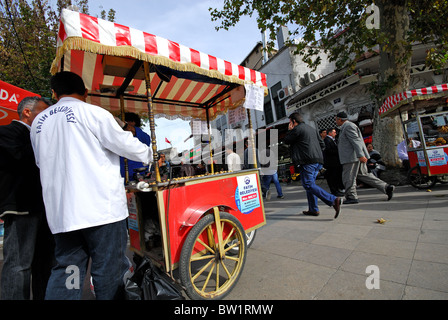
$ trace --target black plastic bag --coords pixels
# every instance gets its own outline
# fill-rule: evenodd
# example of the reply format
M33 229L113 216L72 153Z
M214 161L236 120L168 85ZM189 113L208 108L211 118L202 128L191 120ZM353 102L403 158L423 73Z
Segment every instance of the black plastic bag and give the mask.
M150 268L147 269L144 275L142 285L143 295L145 300L183 300L185 299L174 281L166 274L156 267L154 267L150 262Z
M146 257L136 264L138 264L134 273L130 278L126 280L125 285L125 300L143 300L143 292L141 288L142 283L145 272L151 267L150 260Z
M181 291L177 286L177 285L169 276L153 265L150 259L145 256L136 269L132 277L127 280L125 286L125 294L127 300L182 300L186 299L182 295Z
M136 282L131 279L133 278L128 278L125 284L125 299L128 300L142 300L143 295L142 291L140 287Z

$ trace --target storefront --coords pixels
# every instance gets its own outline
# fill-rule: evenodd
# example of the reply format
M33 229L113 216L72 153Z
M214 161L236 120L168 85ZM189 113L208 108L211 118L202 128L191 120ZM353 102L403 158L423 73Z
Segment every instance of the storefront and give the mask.
M369 87L372 82L377 80L377 76L379 60L379 56L376 55L359 62L355 71L352 75L347 75L345 70L340 70L319 79L298 91L286 101L287 116L296 111L301 112L306 122L320 130L332 127L336 127L335 116L339 111L345 111L348 115L349 120L355 123L359 126L364 137L365 142L371 142L373 129L373 113L375 109L375 102L372 98L372 93L369 92ZM417 61L411 68L410 89L425 87L443 83L446 71L446 69L441 72L428 67L424 63L424 54L426 47L417 45L414 49L413 61Z

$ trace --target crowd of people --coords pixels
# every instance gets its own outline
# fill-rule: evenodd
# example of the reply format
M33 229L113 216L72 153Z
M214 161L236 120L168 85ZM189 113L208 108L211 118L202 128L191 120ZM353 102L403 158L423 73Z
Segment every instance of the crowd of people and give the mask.
M127 223L128 211L123 178L133 179L142 167L154 171L153 154L150 137L142 130L139 116L128 112L123 120L113 117L111 113L100 107L86 103L87 90L81 77L71 72L60 72L51 77L51 89L57 103L53 105L44 98L32 97L23 99L18 106L19 120L0 127L0 216L4 221L3 264L1 278L1 300L51 299L80 299L89 261L97 300L123 298L123 277L129 270L129 261L125 254L127 247ZM188 176L205 173L206 169L202 162L195 169L184 160L180 167L180 176ZM229 152L228 159L229 170L236 171L246 166L234 152ZM162 175L170 173L170 164L162 152L158 159L158 167Z
M306 215L316 216L320 214L318 205L318 198L327 205L334 207L336 219L340 213L342 204L357 204L359 201L356 189L357 181L375 188L386 195L388 201L392 198L395 186L379 179L378 175L368 169L368 159L376 157L372 145L370 155L361 132L357 125L348 120L346 112L340 112L335 116L335 121L340 130L338 135L335 127L318 131L305 123L300 113L294 113L289 116L289 130L285 138L285 143L289 144L291 149L291 155L294 166L300 173L302 185L306 191L308 203L308 210L302 212ZM330 191L329 193L315 184L316 178L323 166L325 170L325 175Z
M123 129L109 112L97 106L86 103L87 90L81 77L72 72L59 72L51 78L51 88L57 103L53 105L41 98L24 98L18 106L19 120L0 128L0 185L3 191L0 196L0 214L5 222L3 250L4 259L1 280L1 298L18 300L37 299L81 299L82 287L88 264L91 259L91 271L97 299L116 299L123 295L123 277L129 268L129 261L125 254L127 247L127 224L128 211L123 179L120 174L120 156L139 163L149 164L153 157L151 148L134 137L134 133Z
M1 280L1 299L81 299L82 285L90 261L96 299L115 299L123 296L123 277L130 265L125 254L128 234L126 224L128 213L123 177L131 178L142 166L150 170L153 157L150 137L140 129L140 119L134 114L126 114L123 122L102 108L86 103L87 90L81 77L71 72L59 72L51 78L51 88L58 103L53 105L45 99L35 97L22 99L18 108L20 119L0 128L0 217L5 221L5 230L3 251L4 259ZM374 146L366 148L359 127L349 121L345 112L339 112L336 117L339 133L335 127L320 132L305 123L299 113L289 115L289 130L284 139L290 147L291 157L306 192L308 207L302 214L313 216L320 215L318 199L334 209L334 219L340 215L342 204L354 204L359 202L356 190L356 180L374 187L392 199L394 186L386 183L367 168L368 159L376 157ZM268 200L271 181L276 186L277 198L284 199L276 167L270 165L271 149L252 152L247 143L243 159L230 148L226 150L226 162L229 172L253 168L255 163L260 170L263 196ZM204 173L206 169L203 163L194 168L183 159L180 168L181 177ZM316 185L316 177L324 166L330 193ZM170 173L170 164L162 152L157 161L161 175ZM77 272L78 282L66 284L69 272Z

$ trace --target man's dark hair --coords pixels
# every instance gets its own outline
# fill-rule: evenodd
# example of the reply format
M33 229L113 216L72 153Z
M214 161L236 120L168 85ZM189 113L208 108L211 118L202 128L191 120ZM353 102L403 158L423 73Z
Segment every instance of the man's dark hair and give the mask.
M63 71L56 74L51 78L50 82L51 88L58 96L75 94L84 95L86 89L82 78L78 75L72 72Z
M299 112L295 112L293 113L289 116L289 120L290 119L298 123L302 123L304 122L303 119L302 115Z
M135 122L135 126L137 127L141 127L141 121L139 115L135 113L130 112L126 112L125 115L125 121L127 122L131 121Z

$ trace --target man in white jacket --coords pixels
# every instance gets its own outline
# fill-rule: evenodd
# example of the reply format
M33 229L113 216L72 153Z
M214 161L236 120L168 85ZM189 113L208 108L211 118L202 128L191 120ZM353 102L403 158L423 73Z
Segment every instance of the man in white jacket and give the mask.
M233 151L233 150L232 146L226 146L226 152L227 156L226 159L226 163L228 167L228 171L240 171L241 169L241 159L239 155Z
M123 179L120 174L120 156L136 161L148 163L152 160L152 149L132 136L130 132L122 130L110 113L100 107L85 103L87 90L81 77L71 72L60 72L51 78L51 87L58 103L47 109L36 117L31 130L31 139L37 164L40 170L43 193L49 227L54 235L56 244L55 253L57 265L53 270L47 288L46 299L81 299L82 286L90 257L92 261L91 271L97 299L113 299L119 297L123 286L123 277L129 266L125 254L127 243L126 219L128 215Z

